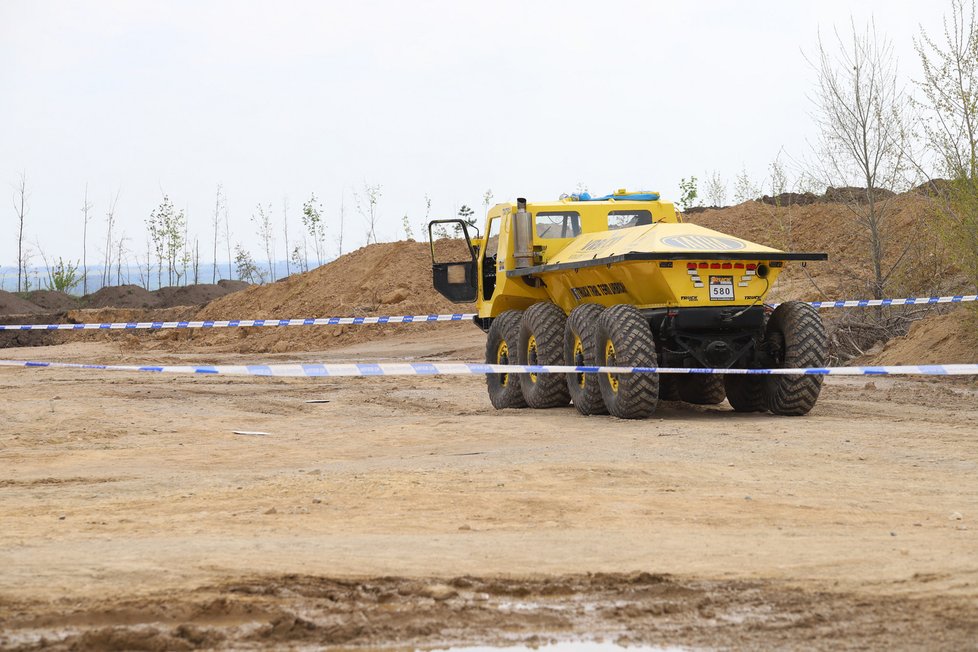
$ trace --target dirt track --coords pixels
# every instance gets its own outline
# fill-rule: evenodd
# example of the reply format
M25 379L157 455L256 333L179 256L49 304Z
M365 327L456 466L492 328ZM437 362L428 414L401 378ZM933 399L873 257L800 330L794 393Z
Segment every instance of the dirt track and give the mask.
M247 379L0 369L0 647L60 646L164 649L341 643L355 645L538 642L577 636L712 647L974 647L978 637L978 394L975 384L884 379L830 380L813 415L797 419L733 414L726 405L703 409L664 403L654 419L637 423L577 415L573 409L493 412L480 378ZM321 354L265 356L266 360L376 360L390 357L481 359L482 336L470 326L448 325L434 333L412 334ZM91 342L52 347L4 350L4 358L118 362L216 362L215 356L123 351L113 343ZM234 435L232 430L265 431L267 436Z

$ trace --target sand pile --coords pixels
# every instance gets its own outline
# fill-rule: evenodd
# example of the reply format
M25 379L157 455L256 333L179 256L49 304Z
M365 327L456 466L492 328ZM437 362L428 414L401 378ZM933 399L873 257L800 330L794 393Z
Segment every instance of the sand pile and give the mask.
M221 280L216 284L202 284L174 287L164 287L151 293L156 297L159 307L167 308L181 306L201 306L221 297L251 287L246 281Z
M798 263L792 264L779 278L771 296L773 302L791 299L812 300L872 297L872 292L866 281L871 278L869 246L862 230L853 226L854 215L843 203L821 203L780 207L752 201L732 207L699 211L687 217L687 221L782 250L825 252L829 254L829 262L812 262L803 267ZM947 294L966 289L966 282L953 266L939 235L931 228L930 201L918 193L906 193L893 199L889 205L892 212L888 218L890 236L886 241L884 263L888 266L903 256L900 266L889 281L889 295L893 297Z
M52 311L61 311L73 309L79 307L79 298L62 292L50 290L36 290L28 293L27 298L34 304L45 310Z
M858 365L906 365L956 363L978 363L978 314L973 307L963 306L945 314L929 316L914 323L906 336L893 338L883 346L881 351L863 356L852 362Z
M452 304L433 289L431 281L430 255L427 243L408 241L369 245L307 273L297 274L268 285L251 287L211 302L197 314L196 319L295 318L372 315L403 315L472 312L474 305ZM457 324L417 326L347 326L268 328L170 334L172 341L190 339L196 344L241 352L279 352L322 349L334 346L382 338L397 329L409 328L416 329L459 328ZM458 247L457 242L438 242L439 251Z
M154 308L159 307L161 301L152 293L139 285L125 285L104 287L93 293L86 296L82 299L82 305L87 308Z
M45 311L41 307L12 293L0 290L0 315L11 315L36 313Z

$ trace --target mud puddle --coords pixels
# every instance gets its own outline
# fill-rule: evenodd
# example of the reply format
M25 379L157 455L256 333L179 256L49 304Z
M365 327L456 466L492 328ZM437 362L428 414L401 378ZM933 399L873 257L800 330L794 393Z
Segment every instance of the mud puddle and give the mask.
M424 579L384 578L352 580L293 575L249 578L187 592L161 593L142 598L0 603L0 647L13 650L136 649L147 650L242 649L447 650L451 651L568 649L580 652L612 652L624 648L650 651L723 648L834 649L856 648L889 649L933 647L965 649L978 639L974 603L946 598L913 599L807 591L773 583L689 580L648 573L523 578L465 577Z

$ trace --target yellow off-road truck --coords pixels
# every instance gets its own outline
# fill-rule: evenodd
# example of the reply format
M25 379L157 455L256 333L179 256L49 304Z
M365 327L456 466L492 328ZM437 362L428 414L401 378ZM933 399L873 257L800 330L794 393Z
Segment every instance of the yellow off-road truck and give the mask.
M828 359L828 341L819 313L807 303L788 301L771 310L763 300L788 262L827 260L824 253L787 253L682 221L673 204L661 200L657 193L619 191L608 196L570 195L556 201L501 203L489 209L483 234L473 238L463 220L435 220L429 224L434 288L453 302L477 304L476 322L487 334L486 363L504 364L696 368L700 369L823 367ZM545 373L537 374L488 374L489 401L498 409L523 407L544 408L573 405L584 415L608 413L619 418L645 418L653 413L659 400L680 400L696 404L720 404L725 398L736 412L768 411L780 415L804 415L815 406L823 376L813 375ZM460 260L438 260L435 234L451 223L464 235L467 252Z

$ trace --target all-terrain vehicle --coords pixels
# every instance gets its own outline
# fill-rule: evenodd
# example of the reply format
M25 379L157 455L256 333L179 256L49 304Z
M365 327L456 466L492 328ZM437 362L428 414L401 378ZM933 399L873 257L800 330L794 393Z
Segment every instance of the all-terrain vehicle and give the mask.
M619 191L608 196L570 195L556 201L501 203L489 209L483 235L472 238L463 220L435 220L429 224L434 288L453 302L477 304L476 323L488 333L486 362L502 364L708 368L780 368L821 367L827 363L827 337L818 312L807 303L788 301L771 310L763 301L787 262L827 260L825 253L787 253L682 221L673 204L660 200L658 193ZM644 418L653 413L660 399L715 405L726 399L736 412L769 411L781 415L804 415L812 409L820 392L821 375L789 375L606 373L542 374L489 374L487 379L490 401L495 408L575 406L582 414L608 413L619 418ZM461 260L438 260L435 238L450 223L464 236L468 254Z

